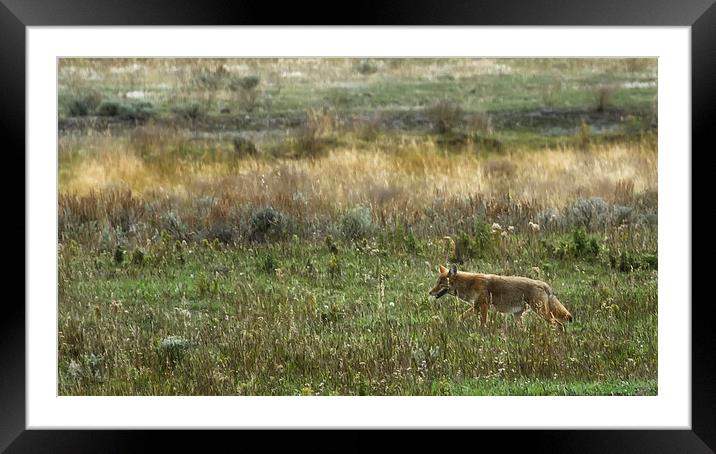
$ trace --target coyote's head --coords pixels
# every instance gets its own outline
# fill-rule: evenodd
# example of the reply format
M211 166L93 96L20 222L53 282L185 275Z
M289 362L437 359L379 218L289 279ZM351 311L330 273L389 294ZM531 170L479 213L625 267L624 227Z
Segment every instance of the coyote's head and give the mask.
M449 293L454 295L454 288L451 284L451 279L454 279L457 273L457 267L453 264L450 269L449 269L442 265L440 265L439 270L440 274L436 284L432 290L430 290L429 294L437 299Z

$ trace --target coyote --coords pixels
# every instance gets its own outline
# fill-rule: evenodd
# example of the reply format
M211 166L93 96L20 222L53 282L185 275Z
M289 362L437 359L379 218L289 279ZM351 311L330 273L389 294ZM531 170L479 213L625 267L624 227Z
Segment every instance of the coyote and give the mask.
M497 310L504 313L512 313L518 323L522 326L522 315L528 308L533 310L552 325L557 325L564 331L564 322L571 322L573 318L571 314L559 301L553 293L551 287L544 282L524 277L493 275L458 271L455 264L449 269L441 265L439 269L440 273L436 286L428 293L438 299L448 293L469 303L471 307L463 313L461 319L474 315L479 308L482 326L486 324L489 304L494 305Z

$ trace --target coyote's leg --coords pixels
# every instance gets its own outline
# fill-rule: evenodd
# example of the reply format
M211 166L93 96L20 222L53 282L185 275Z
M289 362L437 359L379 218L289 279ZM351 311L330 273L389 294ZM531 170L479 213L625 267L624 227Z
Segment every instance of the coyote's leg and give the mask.
M483 327L486 325L488 313L488 306L487 302L483 301L482 301L478 303L479 305L480 314L481 322L481 326Z
M513 313L513 317L515 321L518 326L519 327L524 330L525 328L523 317L524 311L521 311L517 313Z

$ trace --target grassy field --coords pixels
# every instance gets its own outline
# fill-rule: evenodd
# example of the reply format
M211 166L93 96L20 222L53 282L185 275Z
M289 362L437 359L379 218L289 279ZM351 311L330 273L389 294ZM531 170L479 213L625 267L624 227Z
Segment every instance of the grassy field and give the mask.
M59 395L657 395L657 233L656 60L436 59L412 60L230 60L68 60L60 62L58 269L59 283ZM547 281L575 318L563 334L529 313L523 330L509 316L492 312L487 326L481 329L478 318L458 320L466 305L450 296L435 300L427 295L437 277L437 265L456 262L461 270L526 276Z

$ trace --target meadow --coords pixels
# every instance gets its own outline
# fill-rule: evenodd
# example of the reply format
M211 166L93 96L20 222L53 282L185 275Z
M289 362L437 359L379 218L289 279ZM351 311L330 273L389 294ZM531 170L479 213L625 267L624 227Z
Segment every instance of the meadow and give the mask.
M62 59L59 66L58 323L59 395L657 395L657 166L656 61L643 59ZM575 318L562 334L531 313L521 329L510 316L492 311L486 328L476 318L459 321L466 304L452 297L429 298L439 264L456 263L461 270L526 276L547 281Z

